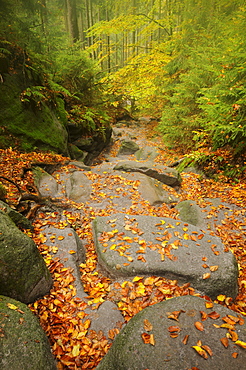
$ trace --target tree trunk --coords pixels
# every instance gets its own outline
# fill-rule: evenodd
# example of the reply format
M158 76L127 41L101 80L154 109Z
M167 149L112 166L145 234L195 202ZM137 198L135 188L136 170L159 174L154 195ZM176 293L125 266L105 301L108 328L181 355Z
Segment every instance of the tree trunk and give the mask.
M77 15L76 0L66 0L67 14L68 28L71 38L72 42L74 43L78 41L79 41L79 32Z

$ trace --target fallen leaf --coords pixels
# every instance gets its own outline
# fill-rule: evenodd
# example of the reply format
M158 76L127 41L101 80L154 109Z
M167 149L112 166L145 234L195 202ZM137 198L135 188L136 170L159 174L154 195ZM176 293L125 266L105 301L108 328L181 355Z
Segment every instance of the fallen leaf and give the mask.
M204 327L202 323L197 321L198 322L194 322L196 323L194 324L196 328L197 329L201 331L204 331Z
M17 310L19 308L17 306L11 303L7 303L8 308L9 308L13 310Z
M229 341L227 337L224 337L220 339L221 342L226 349L229 345Z
M152 324L146 319L144 321L144 329L147 331L151 331L153 328Z
M201 320L204 321L208 318L208 314L206 312L202 311L200 311L201 315Z
M237 358L238 357L238 353L237 352L233 352L232 355L233 358Z
M181 330L181 328L177 326L170 326L168 329L168 331L172 333L173 332L180 332Z
M235 341L235 343L236 344L241 347L245 349L246 349L246 342L240 341L242 340L239 340Z
M183 338L182 342L185 346L186 345L188 341L189 337L189 335L187 335Z
M59 235L57 239L60 241L64 239L64 236L60 235L60 237Z
M213 272L217 271L219 267L220 266L215 265L217 266L210 266L210 271Z
M204 349L199 346L192 346L199 355L205 359L209 358L208 357L208 354L207 353Z
M226 298L226 296L224 295L218 295L217 298L218 301L223 302Z
M142 339L145 344L148 344L155 345L154 335L152 334L144 333L140 336L142 336Z
M213 353L210 347L206 345L202 345L202 348L207 351L207 353L211 356L213 356Z
M214 319L214 320L219 318L220 316L221 315L214 311L208 314L208 316L209 318Z
M210 278L211 274L209 273L205 273L204 275L203 273L203 278L204 280Z

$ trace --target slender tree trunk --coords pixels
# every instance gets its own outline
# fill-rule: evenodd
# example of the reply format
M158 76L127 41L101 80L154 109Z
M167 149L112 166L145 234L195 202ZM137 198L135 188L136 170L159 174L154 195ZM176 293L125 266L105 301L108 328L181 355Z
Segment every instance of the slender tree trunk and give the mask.
M76 0L66 0L67 12L68 27L71 38L73 43L77 42L79 39L79 33L78 24L77 13Z

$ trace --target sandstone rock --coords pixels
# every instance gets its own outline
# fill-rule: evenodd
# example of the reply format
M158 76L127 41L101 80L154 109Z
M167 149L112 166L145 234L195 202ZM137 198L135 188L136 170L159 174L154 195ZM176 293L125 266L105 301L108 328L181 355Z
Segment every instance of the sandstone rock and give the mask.
M118 154L118 156L121 155L125 155L134 154L138 149L139 151L139 146L133 141L128 139L126 139L122 141Z
M85 258L86 250L84 246L75 231L71 228L67 227L63 229L58 229L49 225L42 228L42 233L47 237L46 245L52 248L51 250L51 254L54 258L58 257L60 261L64 266L65 268L69 268L71 270L74 277L75 281L71 283L76 289L76 297L83 299L86 295L84 291L82 283L80 278L81 276L79 266L80 264L85 262Z
M110 301L106 301L101 304L97 310L94 310L89 313L88 309L86 312L90 314L89 315L91 322L90 330L93 330L97 332L102 331L104 335L108 338L109 338L109 330L116 328L120 329L123 323L124 323L124 319L118 308L115 303L114 303Z
M96 218L93 223L94 238L100 266L115 277L123 276L148 275L154 275L177 280L179 284L190 283L193 288L215 299L220 293L235 298L238 289L237 285L238 271L235 256L229 251L224 253L224 247L219 238L201 230L193 225L189 225L175 219L138 215L130 216L122 214L117 214L113 216ZM138 258L142 255L143 259ZM113 228L111 225L113 219Z
M85 174L81 171L74 171L70 176L66 184L66 194L68 198L74 201L79 202L85 202L89 200L90 195L92 191L91 187L91 183L90 181Z
M153 167L152 163L144 162L144 163L132 161L120 161L114 168L114 170L119 170L129 172L139 172L156 179L161 182L172 187L176 187L180 186L181 182L181 178L178 172L175 170L171 168L164 166L157 166Z
M1 370L31 370L35 369L42 370L55 370L56 368L55 361L52 355L49 343L46 335L40 325L38 320L26 305L20 302L5 296L0 296L0 346Z
M210 309L206 308L205 301L201 298L190 296L184 296L171 299L148 307L144 309L132 318L118 335L114 341L108 353L97 367L96 370L138 370L142 369L161 370L201 369L202 370L220 369L227 370L240 370L245 367L246 355L246 351L230 339L228 339L228 349L223 346L221 339L230 336L228 329L221 327L215 329L214 324L220 326L225 323L222 318L231 315L237 320L239 315L232 311L220 305L216 304ZM239 340L246 342L246 324L240 325L235 323L235 333L237 333ZM199 345L199 341L201 341L202 350L205 352L206 358L200 356L193 346ZM168 318L174 310L179 312L178 321ZM142 338L147 338L151 334L154 341L152 344L146 344ZM205 321L201 321L201 311L215 319L208 317ZM152 328L147 331L145 327L145 320L151 324ZM177 329L177 336L172 338L170 334L175 333L175 326ZM204 330L196 329L202 325Z
M54 177L39 167L35 167L33 170L35 184L38 189L41 196L46 197L53 197L57 194L58 186L58 185Z
M176 207L177 208L179 212L179 216L181 220L190 224L201 227L206 227L205 222L204 220L206 216L202 211L201 209L195 201L190 200L186 200L177 204Z
M12 220L15 224L15 225L24 229L33 229L33 227L31 221L18 212L16 211L4 202L2 201L0 201L0 210L1 210L7 214Z
M8 296L18 300L24 303L30 303L41 297L48 293L52 285L52 279L43 259L38 250L33 240L19 230L10 218L1 211L0 212L0 286L0 294Z

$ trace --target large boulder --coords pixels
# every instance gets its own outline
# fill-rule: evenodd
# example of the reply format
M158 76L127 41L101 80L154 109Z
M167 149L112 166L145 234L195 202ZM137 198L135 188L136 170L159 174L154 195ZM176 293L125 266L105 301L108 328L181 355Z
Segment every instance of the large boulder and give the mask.
M64 102L58 98L53 101L54 105L48 105L41 96L45 92L45 87L38 89L43 82L40 81L36 82L33 76L28 77L23 75L23 65L15 74L5 74L1 83L0 98L0 105L1 125L4 129L0 139L0 143L1 147L15 146L17 145L23 150L33 150L37 148L45 151L50 150L66 155L68 154L67 142L68 136L66 129L66 115L64 107Z
M213 298L221 293L234 298L237 294L238 286L237 287L238 269L235 257L230 251L226 252L220 239L193 226L174 219L139 215L130 216L119 213L113 216L98 217L94 220L93 225L94 238L100 266L114 277L142 275L154 275L177 280L180 284L189 283L197 290Z
M48 293L52 285L52 279L43 259L38 250L33 240L19 230L14 223L4 212L0 211L0 290L0 294L11 297L25 303L30 303L34 301L38 298Z
M31 370L35 369L40 370L55 370L56 368L55 362L51 352L49 343L46 335L40 325L38 320L26 305L20 302L5 296L0 296L0 346L1 370Z
M21 214L9 206L9 205L2 201L0 201L0 210L4 212L9 217L10 217L15 224L17 226L24 229L33 229L33 227L31 221Z
M245 368L246 356L246 326L243 319L236 313L216 303L212 308L206 308L206 302L201 298L190 296L185 296L170 299L146 308L133 317L115 339L108 353L95 370L141 370L145 369L158 370L177 370L192 369L209 370L213 369L228 370L240 370Z
M153 167L153 164L148 162L140 163L142 162L130 161L120 161L115 167L114 165L114 170L124 171L129 172L139 172L156 179L161 182L172 187L176 187L180 186L181 182L181 178L179 173L175 170L166 166L157 166Z

